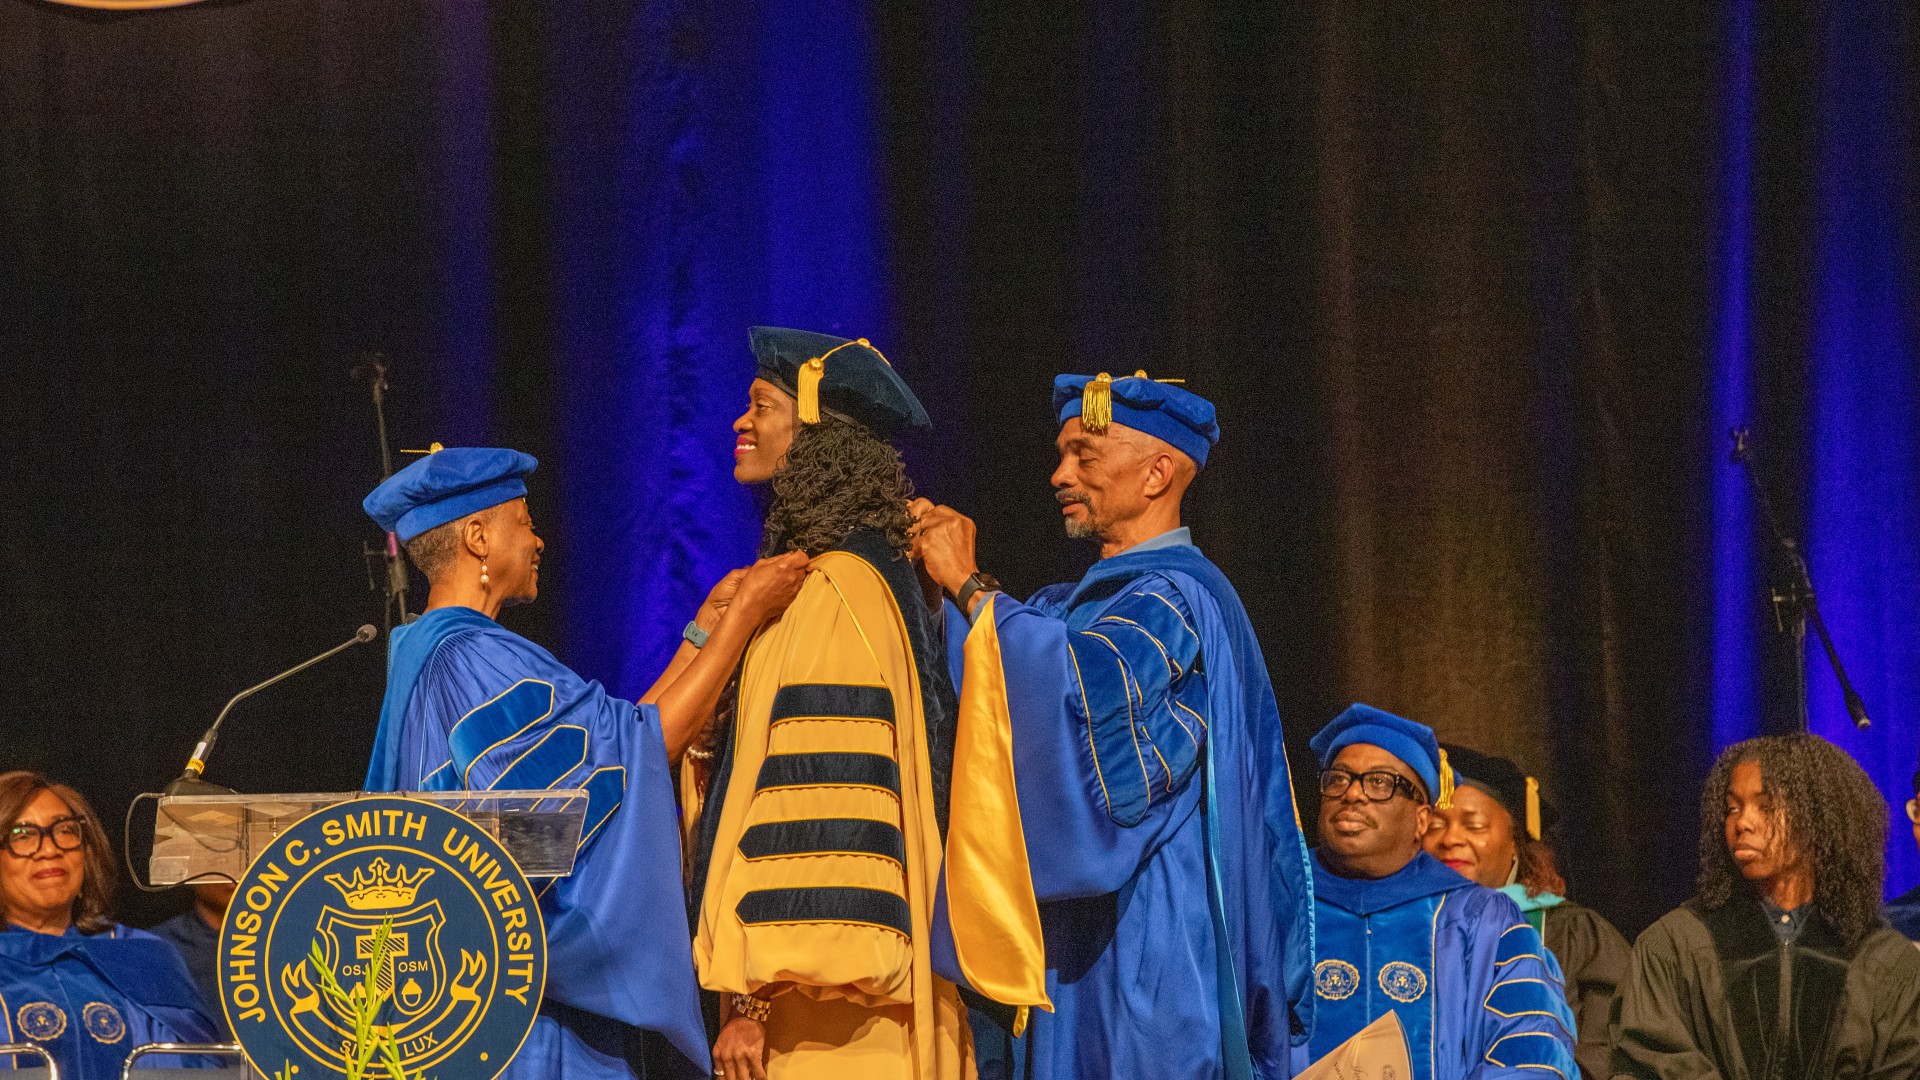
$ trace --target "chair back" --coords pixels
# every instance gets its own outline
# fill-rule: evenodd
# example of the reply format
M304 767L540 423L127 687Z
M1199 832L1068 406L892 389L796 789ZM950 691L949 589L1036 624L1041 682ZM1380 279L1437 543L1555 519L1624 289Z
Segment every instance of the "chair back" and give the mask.
M0 1057L9 1058L16 1069L9 1077L27 1080L59 1080L59 1068L49 1052L39 1045L27 1042L17 1043L0 1043ZM12 1055L35 1055L45 1064L21 1069L18 1062Z
M122 1071L122 1080L249 1080L254 1074L247 1063L239 1045L234 1043L200 1044L163 1042L142 1044L131 1052ZM228 1059L231 1063L221 1068L142 1068L135 1072L135 1064L139 1059L152 1056L219 1058Z

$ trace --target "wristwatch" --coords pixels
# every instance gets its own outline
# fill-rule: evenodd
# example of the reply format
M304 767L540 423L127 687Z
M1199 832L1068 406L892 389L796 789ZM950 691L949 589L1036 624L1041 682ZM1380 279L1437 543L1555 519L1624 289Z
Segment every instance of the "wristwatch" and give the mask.
M984 572L976 571L967 578L955 596L955 602L961 613L971 619L970 603L976 593L983 591L999 591L1003 588L996 578Z
M745 994L732 994L731 999L732 1009L735 1014L763 1024L770 1014L770 1002L765 999Z
M684 629L682 634L683 638L697 649L703 647L710 638L710 632L702 629L698 626L697 621L690 620Z

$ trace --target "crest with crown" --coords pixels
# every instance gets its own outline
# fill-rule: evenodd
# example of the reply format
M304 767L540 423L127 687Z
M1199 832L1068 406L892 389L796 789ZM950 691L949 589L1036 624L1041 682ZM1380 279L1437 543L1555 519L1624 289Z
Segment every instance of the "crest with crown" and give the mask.
M391 866L384 858L377 858L364 870L356 868L351 879L344 878L339 874L329 874L323 879L341 892L349 908L357 911L376 910L406 906L414 903L419 886L435 871L430 867L424 867L410 875L404 867Z

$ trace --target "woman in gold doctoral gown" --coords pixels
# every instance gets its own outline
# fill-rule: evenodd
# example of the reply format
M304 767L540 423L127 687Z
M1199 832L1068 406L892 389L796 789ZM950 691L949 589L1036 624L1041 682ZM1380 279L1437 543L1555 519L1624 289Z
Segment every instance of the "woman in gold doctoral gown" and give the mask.
M906 556L910 486L889 437L929 425L925 412L882 355L865 343L798 331L756 328L751 336L758 367L747 412L736 423L736 478L773 486L762 552L806 551L814 561L797 597L750 645L740 670L730 729L724 722L682 773L684 806L697 812L691 875L699 906L694 954L702 985L720 995L722 1024L714 1049L716 1076L781 1080L954 1080L974 1074L964 1010L955 985L934 975L928 949L940 870L956 701L919 579ZM697 785L700 753L707 753L705 784ZM704 786L704 807L691 794Z

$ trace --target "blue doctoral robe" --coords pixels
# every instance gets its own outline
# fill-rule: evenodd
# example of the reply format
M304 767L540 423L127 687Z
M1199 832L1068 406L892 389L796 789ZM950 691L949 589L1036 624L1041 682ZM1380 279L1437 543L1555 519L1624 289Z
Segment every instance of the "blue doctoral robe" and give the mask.
M1911 940L1920 943L1920 886L1886 903L1885 916L1892 927Z
M392 632L386 698L366 786L369 791L587 788L591 798L573 873L540 890L550 960L544 1000L531 1036L503 1076L608 1080L644 1075L639 1028L658 1032L687 1059L688 1067L709 1068L709 1052L700 1015L682 890L677 817L658 710L612 696L597 682L584 681L544 649L469 608L446 606Z
M1580 1076L1573 1057L1574 1021L1564 996L1560 967L1510 898L1474 883L1423 852L1398 873L1380 880L1349 879L1330 874L1314 856L1315 900L1319 960L1315 968L1316 1027L1297 1064L1302 1067L1330 1052L1388 1010L1396 1012L1407 1038L1414 1080L1539 1080Z
M7 927L0 921L0 1042L33 1042L51 1052L64 1080L117 1080L133 1047L149 1042L219 1042L205 1005L173 946L150 933L118 925L88 936L73 928L58 936ZM37 1057L0 1055L0 1067L33 1068L42 1064ZM214 1060L156 1058L154 1062L175 1067L225 1064Z
M205 922L195 907L151 928L150 932L171 944L183 961L190 976L207 1005L221 1042L231 1041L231 1033L226 1023L219 990L217 959L219 930Z
M1236 1074L1232 1031L1245 1031L1239 1061L1269 1080L1291 1076L1290 1042L1310 1030L1311 878L1290 784L1275 698L1251 623L1230 583L1178 530L1095 564L1080 582L1047 587L1023 604L1002 596L994 601L1011 721L1018 802L1044 937L1051 1012L1032 1010L1028 1032L1019 1040L975 1022L981 1080L1005 1076L1052 1080L1136 1077L1203 1080ZM964 983L943 916L935 918L935 966L942 975ZM949 604L947 638L955 683L962 682L966 620ZM1222 948L1208 891L1217 882L1226 940ZM1214 791L1211 853L1206 798L1210 780Z

